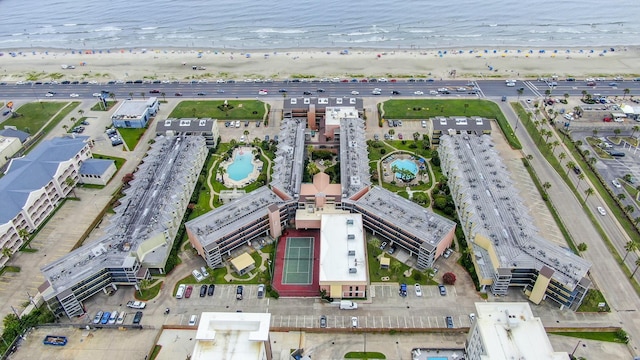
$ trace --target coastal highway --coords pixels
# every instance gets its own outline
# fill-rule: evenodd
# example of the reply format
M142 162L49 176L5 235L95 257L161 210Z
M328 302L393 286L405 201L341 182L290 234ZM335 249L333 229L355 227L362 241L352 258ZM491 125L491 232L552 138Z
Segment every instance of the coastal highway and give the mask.
M625 89L629 89L628 95L640 95L640 81L616 81L613 87L611 81L598 81L595 86L587 86L586 81L558 81L556 86L550 86L547 82L535 80L518 81L514 87L507 87L504 80L441 80L433 79L429 81L424 79L420 82L412 82L402 79L395 82L322 82L318 81L294 82L290 81L256 82L237 81L233 83L200 82L188 81L165 83L153 83L149 81L141 83L64 84L4 83L0 87L0 99L6 100L29 99L71 99L70 94L77 94L79 98L87 99L102 91L114 92L116 99L131 98L140 98L142 92L146 96L154 96L177 97L176 93L187 98L215 98L219 99L284 96L280 91L285 89L288 97L309 96L342 97L347 96L373 96L374 89L380 89L380 96L390 96L406 98L431 98L435 96L446 98L473 96L491 98L499 98L503 96L518 97L518 89L523 88L521 98L531 98L545 95L545 90L550 90L552 96L561 97L567 94L573 97L582 97L582 92L586 91L592 95L598 94L604 96L624 96ZM430 91L436 91L442 88L449 88L450 94L430 95ZM267 95L258 95L261 89L267 90ZM421 91L424 95L416 95L415 91ZM48 92L53 92L53 96L46 97ZM352 95L352 91L357 91L358 95ZM160 91L153 95L152 90ZM477 94L472 91L475 86Z

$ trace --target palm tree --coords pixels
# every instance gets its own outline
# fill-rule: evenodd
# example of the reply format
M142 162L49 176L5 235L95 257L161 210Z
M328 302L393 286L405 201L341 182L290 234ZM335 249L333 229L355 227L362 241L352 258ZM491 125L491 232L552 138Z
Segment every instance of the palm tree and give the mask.
M594 194L594 190L590 187L588 188L587 188L584 192L586 196L584 200L585 205L586 203L586 202L589 196L593 194Z
M222 181L223 186L224 184L224 174L226 173L226 169L222 166L219 166L217 170L218 174L219 174Z
M569 93L565 93L564 96L564 97L567 102L570 96L570 94Z
M582 99L583 101L588 93L586 90L584 90L580 93L582 93Z
M138 282L138 286L140 294L141 295L142 295L142 291L146 289L150 286L151 282L149 279L143 279Z
M564 160L566 158L566 154L565 152L561 152L558 156L558 157L560 161L561 164L563 159Z
M161 92L161 96L163 97L163 101L167 102L166 101L166 93L165 92Z
M134 93L133 92L129 92L129 97L132 98L133 98Z
M583 145L583 141L582 140L578 140L575 142L575 146L578 147L582 146Z
M22 239L24 243L26 243L28 242L28 238L30 234L30 232L25 228L21 228L19 229L18 230L18 236ZM29 242L29 248L31 248L31 244Z
M526 158L530 161L534 158L532 154L528 154Z
M141 92L140 94L143 99L144 101L145 99L146 92L145 94L145 92Z
M71 123L75 124L75 123L77 119L74 117L72 117L69 119Z
M68 124L67 126L66 124L62 126L66 133L67 131L68 133L68 127L69 129Z
M75 193L75 181L72 177L68 176L64 181L65 184L71 187L71 191L73 194L74 198L77 197Z
M616 139L618 139L621 132L621 129L617 128L615 129L614 130L614 134L616 135Z
M524 88L518 88L517 91L518 95L518 99L517 99L519 103L519 99L522 94L523 94L524 90Z
M392 261L391 265L390 266L393 272L396 273L401 269L402 265L402 263L401 262L396 260L397 261Z
M593 130L592 132L594 137L597 137L598 131L597 129L593 129Z
M547 190L553 186L548 182L546 182L542 184L542 187L546 190Z
M639 247L640 249L640 243L636 242L638 241L630 240L625 244L624 248L626 252L626 253L623 259L622 258L622 262L623 264L627 257L630 252L638 250Z
M625 199L626 197L627 196L623 193L620 193L616 195L616 198L621 201Z
M634 137L632 136L636 133L634 132L640 131L640 127L639 125L635 125L632 127L632 131L631 136Z
M13 253L11 249L7 247L3 247L1 251L2 255L7 258L10 259Z
M435 275L435 270L432 268L426 268L423 272L425 276L427 279L427 281L431 281Z
M78 112L78 114L82 117L85 111L83 109L79 109Z
M630 205L625 206L623 210L628 214L632 214L635 210L635 207L634 206L629 204Z
M631 278L633 278L635 274L640 266L640 258L636 259L635 263L636 267L630 277Z
M585 178L585 175L583 173L579 173L581 174L578 174L578 178L579 180L576 186L577 187L579 187L580 182Z
M623 99L630 93L630 89L629 88L625 88L623 91L624 97L623 95Z
M575 168L576 167L576 163L572 161L568 161L570 162L567 162L566 166L568 169L566 175L568 175L569 171Z
M593 166L597 161L598 160L594 157L590 157L588 160L589 164Z
M116 94L112 92L109 93L109 98L113 100L114 101L116 101Z

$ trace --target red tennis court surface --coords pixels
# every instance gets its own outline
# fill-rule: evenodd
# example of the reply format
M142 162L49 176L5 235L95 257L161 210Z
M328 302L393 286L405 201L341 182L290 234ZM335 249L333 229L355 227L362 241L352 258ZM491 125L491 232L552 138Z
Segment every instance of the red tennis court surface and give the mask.
M287 229L280 238L277 245L274 274L272 286L277 290L281 297L316 297L320 295L319 288L319 261L320 247L319 230L305 230ZM286 242L288 237L314 237L313 270L313 278L311 285L300 285L282 284L285 250L286 252Z

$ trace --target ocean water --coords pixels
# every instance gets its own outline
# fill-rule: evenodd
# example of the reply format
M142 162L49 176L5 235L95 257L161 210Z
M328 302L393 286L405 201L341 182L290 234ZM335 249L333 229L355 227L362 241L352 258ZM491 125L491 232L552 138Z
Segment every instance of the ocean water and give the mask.
M414 49L501 47L597 47L632 46L640 44L640 7L637 0L540 0L536 1L516 0L455 0L451 1L411 0L363 1L311 0L246 1L238 0L141 1L137 0L0 0L0 49L28 48L97 49L181 47L199 49L275 49L316 48L339 49L361 48L384 49Z

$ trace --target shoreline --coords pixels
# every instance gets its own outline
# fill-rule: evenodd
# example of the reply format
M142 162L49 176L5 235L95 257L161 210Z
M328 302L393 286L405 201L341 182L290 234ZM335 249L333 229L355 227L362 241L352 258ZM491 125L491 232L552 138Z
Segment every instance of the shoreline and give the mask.
M380 77L392 78L431 77L438 79L459 79L513 78L526 79L556 75L562 77L607 76L640 77L640 69L636 65L640 57L640 47L608 47L547 49L543 47L523 48L519 47L469 48L458 47L434 49L378 49L358 48L337 50L329 49L226 50L183 48L141 48L98 50L42 49L17 50L6 52L0 58L0 81L16 81L33 79L96 80L127 80L150 79L165 80L269 78L273 79L338 77L345 78ZM74 65L76 69L62 69L62 65ZM193 66L205 68L201 71L192 70Z

